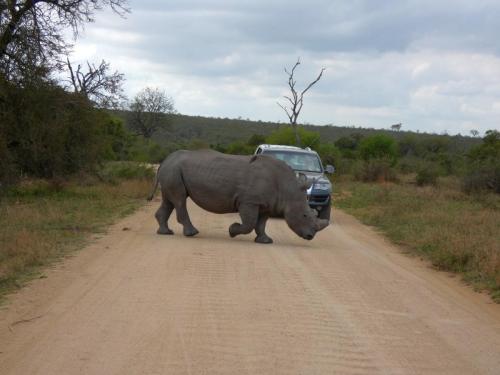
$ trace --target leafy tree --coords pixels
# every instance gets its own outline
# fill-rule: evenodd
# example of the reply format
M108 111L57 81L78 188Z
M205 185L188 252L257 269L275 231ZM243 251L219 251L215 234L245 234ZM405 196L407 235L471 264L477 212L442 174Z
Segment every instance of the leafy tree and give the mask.
M382 134L377 134L363 139L360 144L359 149L360 156L366 161L373 159L382 159L390 161L393 166L396 163L398 154L397 144L393 138Z
M330 143L320 143L315 149L321 157L322 161L325 165L329 164L337 167L339 165L341 158L341 154L338 148L334 144Z
M500 132L493 130L488 130L483 138L483 143L471 149L468 155L469 162L468 169L463 181L464 189L468 192L477 192L485 190L490 190L500 194Z
M250 155L254 152L255 148L256 147L247 144L241 141L237 141L232 143L231 143L227 146L226 153L238 155Z
M266 138L264 135L258 134L254 134L248 139L247 144L247 145L257 147L257 146L266 142Z
M296 138L295 129L290 126L286 126L272 133L266 138L266 142L270 144L291 145L296 145ZM308 131L302 128L298 128L298 133L302 141L303 146L315 148L319 144L320 138L319 133L315 132Z
M106 132L106 126L107 116L96 110L86 98L78 94L65 92L62 88L46 83L40 83L36 86L20 88L10 82L0 81L0 118L0 138L6 139L8 153L15 164L19 173L40 177L48 177L61 176L79 171L83 169L91 169L101 160L106 157L110 138Z
M404 157L421 155L422 151L421 152L421 147L418 138L413 134L406 134L400 139L398 143L399 147L399 154Z
M166 95L166 93L157 88L146 87L136 95L130 107L130 126L137 134L149 138L157 131L162 128L166 128L169 124L165 115L175 113L174 103L172 98Z
M335 146L341 151L343 157L349 159L355 159L358 157L357 150L361 141L365 137L359 133L352 133L348 136L341 137L334 142Z

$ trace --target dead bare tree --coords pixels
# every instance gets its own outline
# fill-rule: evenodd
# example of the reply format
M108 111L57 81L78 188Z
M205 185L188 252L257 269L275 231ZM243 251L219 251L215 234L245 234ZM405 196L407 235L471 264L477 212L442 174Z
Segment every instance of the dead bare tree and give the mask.
M118 14L123 15L128 11L127 0L0 0L0 72L8 79L21 75L27 69L33 69L33 64L38 67L46 67L46 69L60 68L62 64L59 58L62 54L67 54L70 44L64 37L64 31L69 28L73 30L74 37L77 35L84 23L93 22L96 12L108 6Z
M80 63L75 70L68 58L66 64L69 71L69 82L75 92L80 93L86 97L97 106L103 108L118 108L125 99L122 86L124 81L124 75L118 71L110 72L110 64L104 60L97 66L88 62L86 72Z
M288 84L292 95L284 95L284 98L288 101L288 105L284 105L278 102L277 103L285 112L288 118L290 123L294 129L296 139L296 143L299 147L301 145L301 141L297 126L297 122L298 118L303 106L303 98L305 93L315 84L321 79L322 75L326 68L322 68L319 74L315 80L310 83L300 92L296 90L296 81L294 77L295 72L296 68L301 64L300 57L290 71L285 67L284 70L288 77Z

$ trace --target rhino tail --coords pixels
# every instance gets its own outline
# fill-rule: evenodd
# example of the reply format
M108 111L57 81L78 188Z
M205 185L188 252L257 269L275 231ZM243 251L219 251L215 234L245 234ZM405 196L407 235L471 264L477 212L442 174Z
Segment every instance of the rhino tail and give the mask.
M154 197L155 194L158 187L159 181L159 173L161 166L160 164L160 166L156 172L153 189L152 190L150 194L147 198L148 201L151 201Z

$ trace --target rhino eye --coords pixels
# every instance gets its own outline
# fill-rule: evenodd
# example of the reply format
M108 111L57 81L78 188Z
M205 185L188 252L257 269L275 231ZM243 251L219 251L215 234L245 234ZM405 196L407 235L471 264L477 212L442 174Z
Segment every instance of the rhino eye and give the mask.
M303 217L306 218L307 216L307 214L303 214Z

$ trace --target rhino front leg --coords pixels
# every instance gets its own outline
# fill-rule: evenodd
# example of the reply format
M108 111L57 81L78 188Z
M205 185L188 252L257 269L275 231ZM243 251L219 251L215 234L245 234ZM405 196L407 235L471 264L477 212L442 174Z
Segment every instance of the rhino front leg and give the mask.
M251 231L255 229L258 217L258 206L252 205L241 205L238 209L240 216L242 220L242 223L233 223L229 228L229 233L231 237L235 237L236 235L243 234L247 234L251 232Z
M193 225L190 220L189 213L188 215L186 204L186 197L179 202L179 204L175 205L176 213L178 222L183 225L183 234L186 236L193 236L199 233L199 232Z
M173 231L168 227L168 220L174 208L173 204L169 201L164 199L161 206L156 212L155 216L157 220L159 225L159 229L157 231L158 234L172 235Z
M269 217L269 215L265 214L260 214L258 218L257 224L255 230L257 237L255 238L255 242L260 243L266 244L273 243L273 240L265 233L265 229L266 223Z

